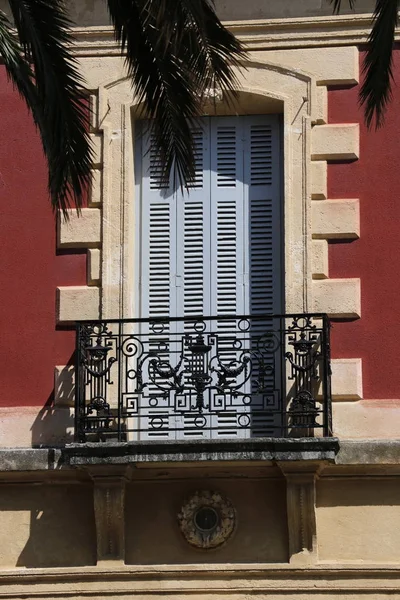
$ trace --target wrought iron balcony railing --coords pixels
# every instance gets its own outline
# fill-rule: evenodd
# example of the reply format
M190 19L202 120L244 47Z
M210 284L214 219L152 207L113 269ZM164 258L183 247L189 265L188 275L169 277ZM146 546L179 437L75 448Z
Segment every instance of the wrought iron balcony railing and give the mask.
M299 314L275 316L235 316L188 319L164 319L81 322L77 324L76 379L76 442L111 440L124 441L229 440L266 437L327 437L331 435L331 408L329 322L325 314Z

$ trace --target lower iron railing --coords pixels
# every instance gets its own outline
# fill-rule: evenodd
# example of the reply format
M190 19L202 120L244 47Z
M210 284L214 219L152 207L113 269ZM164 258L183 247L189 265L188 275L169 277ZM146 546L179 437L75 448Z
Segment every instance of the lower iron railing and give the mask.
M229 440L266 437L327 437L331 435L331 403L329 321L325 314L294 314L275 316L227 316L173 319L164 318L78 322L77 327L75 431L76 441L126 441Z

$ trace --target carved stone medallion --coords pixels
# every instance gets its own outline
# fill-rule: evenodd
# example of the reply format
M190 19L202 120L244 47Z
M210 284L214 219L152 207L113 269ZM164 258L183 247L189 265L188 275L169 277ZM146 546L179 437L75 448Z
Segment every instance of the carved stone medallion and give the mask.
M188 543L198 548L207 549L215 548L225 543L230 537L234 531L236 524L236 512L230 500L218 492L205 490L195 492L182 507L178 517L178 522L182 533Z

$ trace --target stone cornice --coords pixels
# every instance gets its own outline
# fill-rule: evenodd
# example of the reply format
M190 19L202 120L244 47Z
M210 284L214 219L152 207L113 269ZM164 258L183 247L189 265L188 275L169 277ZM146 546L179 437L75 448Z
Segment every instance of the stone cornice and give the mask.
M62 447L46 448L0 448L0 480L17 479L22 474L21 480L29 480L28 473L40 473L40 478L45 477L46 472L53 478L62 478L69 477L66 472L73 473L72 478L80 480L89 480L84 470L73 468L70 459L71 454L75 450L72 444L67 451ZM400 440L361 440L346 440L340 442L340 449L334 465L325 467L324 473L342 475L344 467L353 469L353 475L358 470L360 474L372 473L379 477L389 474L399 476L400 454ZM114 444L105 446L101 446L103 455L115 455L119 449L128 454L129 443ZM223 465L229 455L228 451L223 455L214 455L214 461L207 461L207 468ZM110 460L111 465L104 467L108 469L119 470L115 460ZM81 453L90 449L93 444L81 445ZM249 467L257 463L253 455L248 463ZM238 466L243 467L246 457L242 456ZM327 443L336 444L337 440L330 438ZM266 465L265 457L260 456L261 464ZM180 462L182 466L187 467L187 463L182 458ZM313 444L318 440L307 439L306 442ZM277 457L270 456L270 466ZM176 444L177 453L182 444ZM148 460L148 465L154 464L154 460ZM199 443L199 451L204 444ZM135 461L126 460L123 464ZM103 460L103 464L107 465L107 460ZM145 462L141 459L142 468ZM304 464L311 464L308 460Z
M30 597L40 598L49 597L65 598L82 594L86 598L98 598L104 595L105 585L112 585L113 598L129 594L130 598L158 594L165 594L167 586L169 596L175 594L180 598L193 593L207 596L218 593L243 594L243 599L250 589L252 594L286 593L288 598L301 593L320 597L320 594L342 594L343 598L355 598L354 594L368 594L381 592L385 594L398 593L400 589L400 566L395 564L382 566L378 565L345 565L339 564L297 568L286 564L252 564L240 565L212 564L214 565L132 566L116 567L112 565L80 568L11 570L0 573L0 596L6 598L19 598L29 593Z
M371 15L349 15L345 16L331 16L284 19L275 19L225 23L234 34L238 37L252 50L292 47L310 47L335 45L352 45L366 42L369 34L372 22Z
M283 19L255 20L226 22L225 25L240 39L244 42L249 50L330 46L362 44L366 42L371 28L371 15L357 15ZM119 54L119 47L114 38L112 26L91 26L89 27L78 27L74 29L76 40L76 51L79 56L106 55L114 55ZM400 40L400 27L396 32L396 40Z

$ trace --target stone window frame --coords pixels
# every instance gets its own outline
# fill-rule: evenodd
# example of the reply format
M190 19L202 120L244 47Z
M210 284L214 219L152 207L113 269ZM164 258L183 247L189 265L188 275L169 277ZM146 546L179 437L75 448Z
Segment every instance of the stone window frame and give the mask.
M238 93L246 96L250 103L256 98L277 101L282 105L283 120L284 170L283 174L285 262L285 312L325 312L337 318L355 318L361 315L360 279L329 279L328 239L353 239L359 236L359 199L330 201L327 197L327 160L357 159L359 154L359 124L327 125L327 86L331 84L352 84L358 81L358 49L352 45L332 48L308 48L253 51L245 70L238 71ZM82 71L89 84L92 109L91 134L96 151L93 166L93 182L89 206L83 210L80 219L72 211L69 224L59 219L58 242L60 248L88 248L88 286L58 287L57 292L59 323L67 323L80 319L113 318L128 318L133 316L133 298L135 290L134 230L135 232L134 127L139 108L132 97L131 83L124 70L123 60L115 55L106 58L92 57L81 58ZM357 400L362 397L361 359L342 359L334 362L333 395L340 399ZM63 366L56 368L58 386L63 377Z

